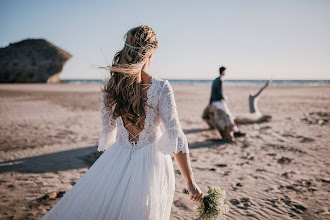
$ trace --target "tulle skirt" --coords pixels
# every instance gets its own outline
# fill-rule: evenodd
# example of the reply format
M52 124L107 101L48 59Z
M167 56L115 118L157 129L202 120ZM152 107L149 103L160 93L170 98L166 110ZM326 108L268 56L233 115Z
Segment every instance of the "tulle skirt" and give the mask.
M165 155L157 150L157 142L133 150L124 146L120 142L115 142L112 146L105 151L85 174L41 220L51 219L68 220L80 219L81 220L101 219L114 220L140 220L145 219L160 220L169 219L172 205L175 186L175 179L172 161L170 155Z

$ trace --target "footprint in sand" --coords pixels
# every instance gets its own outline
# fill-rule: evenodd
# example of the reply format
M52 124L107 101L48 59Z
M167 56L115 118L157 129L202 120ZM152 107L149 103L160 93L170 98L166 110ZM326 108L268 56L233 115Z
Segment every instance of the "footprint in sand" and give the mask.
M256 169L257 172L267 172L267 170L263 169Z
M328 124L330 120L330 114L327 112L311 112L308 114L310 115L305 118L304 118L300 120L309 124L318 125L323 126Z
M330 180L322 179L318 180L321 181L323 183L325 183L330 184Z
M63 197L66 192L67 191L60 191L58 192L53 192L46 194L43 196L37 199L38 202L41 202L45 200L52 200L54 199Z
M268 150L270 148L283 151L297 152L298 153L306 154L306 152L302 150L295 147L288 146L276 144L266 144L262 146L262 149L264 149Z
M296 136L303 139L300 140L301 143L310 143L315 141L315 139L302 136Z
M265 127L261 127L260 130L264 130L271 129L271 127L269 126L263 126Z
M223 175L226 176L230 175L230 171L225 171Z
M241 202L243 206L237 208L241 208L242 209L247 210L250 205L251 207L251 203L249 198L245 197L243 197L242 199L241 197Z
M245 162L235 164L239 166L244 166L246 164L250 164L249 161L247 161Z
M291 163L291 162L293 159L285 157L282 157L276 161L281 164L287 164Z
M240 204L239 200L235 199L231 199L230 202L231 204L236 205Z
M302 179L303 180L298 180L294 183L289 185L283 186L285 185L281 185L280 184L279 189L285 189L283 188L294 191L297 193L312 192L317 191L315 184L310 180L306 180Z
M239 187L243 187L243 185L239 182L238 184L237 182L235 186L232 185L233 191L239 190L238 189Z
M270 187L271 188L267 188L267 189L263 191L268 192L275 190L274 189L274 188Z
M250 156L249 152L247 155L243 156L241 156L241 159L254 160L254 156Z
M236 187L242 187L243 186L240 182L236 184Z
M299 135L295 135L286 133L281 135L284 137L288 137L300 139L300 143L307 143L314 142L315 140L315 139Z
M244 139L243 144L241 147L242 148L248 148L249 146L249 142L245 140Z
M266 201L266 204L270 204L272 207L277 208L278 208L278 203L279 203L278 199L266 199L267 203Z
M294 212L295 213L289 213L290 216L294 218L295 216L296 218L296 214L303 214L307 209L307 208L300 204L296 202L291 201L289 197L286 196L285 198L281 198L281 201L286 205L290 207L290 210Z
M283 175L280 175L288 179L293 177L293 173L294 174L296 173L293 171L289 172L285 172L281 174Z
M217 167L227 167L227 164L216 164Z
M230 202L232 204L236 206L241 209L247 210L250 205L251 207L251 202L249 198L245 197L244 197L239 200L235 199L231 199Z

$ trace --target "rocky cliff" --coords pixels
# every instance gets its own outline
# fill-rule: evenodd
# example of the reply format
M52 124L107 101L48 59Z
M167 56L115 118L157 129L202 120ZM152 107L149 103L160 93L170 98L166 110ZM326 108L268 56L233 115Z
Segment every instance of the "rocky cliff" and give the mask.
M29 39L11 44L8 47L0 48L0 83L40 83L44 82L51 83L57 83L61 81L59 76L65 63L72 57L72 55L58 47L43 39Z

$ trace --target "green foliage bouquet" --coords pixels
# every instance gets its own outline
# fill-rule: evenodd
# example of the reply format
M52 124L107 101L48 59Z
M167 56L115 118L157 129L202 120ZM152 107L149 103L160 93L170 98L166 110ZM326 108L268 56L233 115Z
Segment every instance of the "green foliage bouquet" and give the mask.
M224 201L226 194L225 190L222 189L218 187L210 187L208 191L208 195L204 196L202 201L199 205L194 207L194 211L193 215L194 219L199 220L222 220L226 218L225 213L226 215L229 211L229 207ZM188 194L188 190L187 189L183 189L183 193Z

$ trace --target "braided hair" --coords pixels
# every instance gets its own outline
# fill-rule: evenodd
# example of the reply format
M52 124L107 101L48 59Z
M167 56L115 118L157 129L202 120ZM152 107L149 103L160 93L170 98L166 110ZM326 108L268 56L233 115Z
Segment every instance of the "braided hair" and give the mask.
M121 116L138 128L143 129L146 115L145 108L145 101L142 96L141 70L148 60L150 55L158 48L158 40L154 31L150 26L142 25L128 31L124 38L125 42L124 48L115 54L110 71L110 77L107 83L104 84L104 88L102 90L104 94L104 104L106 109L111 113L113 118L115 119Z

